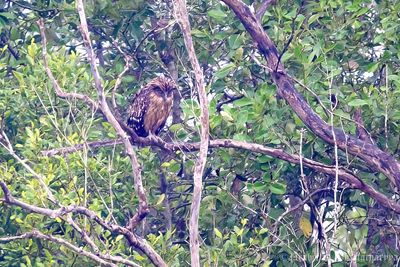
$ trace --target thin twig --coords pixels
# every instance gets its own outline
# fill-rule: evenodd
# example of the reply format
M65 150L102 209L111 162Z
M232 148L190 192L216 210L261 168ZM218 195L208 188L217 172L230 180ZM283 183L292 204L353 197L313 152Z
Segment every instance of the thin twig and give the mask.
M0 243L7 243L18 240L25 239L37 238L50 241L66 247L78 254L86 257L91 259L96 262L100 263L103 266L108 266L117 267L117 265L107 261L103 259L108 257L100 254L96 255L72 244L66 240L61 238L49 235L44 234L39 231L35 229L30 232L26 233L16 236L4 237L0 238ZM109 255L107 260L111 260ZM134 264L129 266L139 266Z
M31 166L29 165L22 159L16 154L8 137L4 131L3 130L0 134L0 140L4 140L5 142L6 143L0 142L0 143L16 161L22 165L26 170L38 180L42 188L46 193L47 197L52 203L57 204L58 204L58 202L54 196L50 189L46 184L45 182L45 178L33 170Z

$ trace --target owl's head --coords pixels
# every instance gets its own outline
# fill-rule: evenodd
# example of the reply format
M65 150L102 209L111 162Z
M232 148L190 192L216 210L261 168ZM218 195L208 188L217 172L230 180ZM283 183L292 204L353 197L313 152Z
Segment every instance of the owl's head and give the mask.
M172 97L173 91L178 89L175 83L172 79L162 76L161 76L154 79L148 83L148 90L151 90L158 95L164 98L168 98Z

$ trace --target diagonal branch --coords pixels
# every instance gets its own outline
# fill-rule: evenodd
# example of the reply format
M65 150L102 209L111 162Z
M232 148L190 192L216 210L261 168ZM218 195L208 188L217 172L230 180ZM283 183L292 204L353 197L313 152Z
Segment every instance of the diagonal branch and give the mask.
M262 23L262 19L265 13L270 5L274 5L276 2L276 0L264 0L259 6L256 12L256 17L259 22Z
M0 243L7 243L18 240L25 239L37 238L50 241L58 244L64 246L73 251L77 254L84 256L91 259L96 262L97 262L103 266L108 266L117 267L117 265L109 262L102 258L106 258L108 257L101 254L96 255L83 249L72 244L66 240L61 238L49 235L44 234L39 231L35 229L30 232L25 233L17 236L4 237L0 238ZM133 264L128 266L139 266L135 264Z
M81 20L81 29L89 60L97 91L99 98L99 102L96 102L89 98L88 96L74 93L66 93L62 91L58 83L48 66L46 45L47 46L43 20L38 21L42 37L43 53L43 59L45 62L46 71L58 96L64 98L76 98L82 100L93 109L101 111L119 135L125 147L126 152L130 158L133 171L134 187L139 199L139 207L137 212L131 219L129 223L131 230L149 213L146 195L142 182L141 173L141 169L130 141L130 139L121 126L117 118L112 113L106 100L100 76L97 68L95 55L92 48L83 7L82 0L78 0L78 10ZM155 266L166 266L166 264L153 248L143 239L137 236L127 228L115 225L120 233L124 235L128 241L129 245L142 251L150 260ZM65 220L74 227L81 234L83 239L96 251L97 247L83 230L69 217ZM137 140L140 142L144 138Z
M115 224L111 224L102 219L94 212L85 207L72 205L68 206L62 206L61 208L53 210L54 209L43 208L29 204L13 197L6 184L0 179L0 187L4 194L4 199L0 199L6 203L6 204L20 207L30 212L36 213L53 219L58 218L62 218L65 216L70 217L71 214L81 214L100 225L104 230L108 230L113 233L123 235L130 245L147 255L154 265L159 266L166 266L165 262L161 258L147 242L133 233L128 228ZM123 258L118 257L121 263ZM114 255L109 257L115 257Z
M200 105L201 114L200 115L201 128L200 137L200 149L198 158L196 161L193 177L194 181L194 185L191 209L191 214L189 226L190 238L191 265L195 267L200 267L199 241L198 223L202 189L202 177L206 162L209 139L209 116L207 96L206 94L204 82L204 76L198 61L195 51L191 35L191 29L185 0L174 0L174 14L181 28L186 48L188 52L189 60L194 71L196 88L197 88Z
M45 28L43 19L39 19L37 23L38 23L42 40L42 56L44 64L45 70L47 74L58 97L65 99L77 99L81 100L94 110L97 110L99 107L97 102L92 99L88 96L83 94L68 92L64 92L53 74L48 64L47 50L46 45L47 47L47 39L45 33Z
M275 45L266 33L248 6L239 0L221 0L230 7L243 24L245 28L257 44L260 52L265 58L268 66L272 71L272 78L278 89L278 94L284 98L293 110L311 131L329 144L334 145L333 134L335 135L337 145L340 149L349 153L362 159L368 164L386 175L390 180L392 184L400 188L400 165L393 156L383 151L373 144L366 142L344 132L340 129L332 127L316 114L300 93L295 88L290 78L287 74L282 63L278 60L279 54Z
M138 223L145 218L149 211L145 190L142 183L141 168L128 136L112 113L110 108L107 102L103 86L96 62L96 57L92 47L84 7L82 0L77 0L77 6L81 24L80 27L89 62L94 80L95 87L97 91L101 109L107 120L113 127L117 133L123 140L126 152L130 159L133 170L133 174L135 189L139 199L139 207L137 212L131 219L129 223L131 229L135 228Z
M46 184L45 182L45 178L36 172L35 172L33 168L22 159L16 154L10 141L8 137L4 131L0 131L0 140L4 140L4 142L0 142L0 145L4 147L11 156L19 163L32 175L38 180L41 186L46 193L47 197L52 203L57 204L58 202L56 198L54 196L50 189Z
M37 238L50 241L64 246L73 251L77 254L87 257L105 266L109 266L116 267L117 265L108 261L110 261L118 263L123 264L127 266L139 267L139 265L129 260L127 260L119 256L114 256L107 254L97 253L97 255L93 253L87 251L80 247L75 246L66 240L62 238L51 235L45 234L35 229L30 232L25 233L17 236L13 236L5 237L0 238L0 243L7 243L18 240L24 239Z

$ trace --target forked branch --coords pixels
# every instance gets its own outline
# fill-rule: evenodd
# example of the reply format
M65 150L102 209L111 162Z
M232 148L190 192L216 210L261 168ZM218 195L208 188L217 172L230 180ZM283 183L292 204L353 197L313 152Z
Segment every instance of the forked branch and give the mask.
M258 46L259 51L266 58L268 67L271 69L271 76L278 89L278 94L284 98L293 110L310 130L316 135L331 145L337 144L340 149L364 160L368 165L384 174L390 179L391 183L399 189L400 187L400 163L391 155L375 145L348 134L337 128L333 128L320 117L310 106L296 89L291 79L286 73L284 66L279 60L279 54L277 48L254 15L246 4L239 0L221 0L230 7L242 23L247 31ZM335 143L333 135L337 138Z

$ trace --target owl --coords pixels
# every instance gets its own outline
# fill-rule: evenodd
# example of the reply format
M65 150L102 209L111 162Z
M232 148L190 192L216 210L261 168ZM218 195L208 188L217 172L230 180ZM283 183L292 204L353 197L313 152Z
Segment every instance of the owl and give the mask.
M157 77L149 82L149 83L135 94L131 103L128 109L128 114L127 125L133 129L139 136L144 137L157 135L163 127L170 113L173 102L173 91L176 90L176 84L171 79L164 77Z

